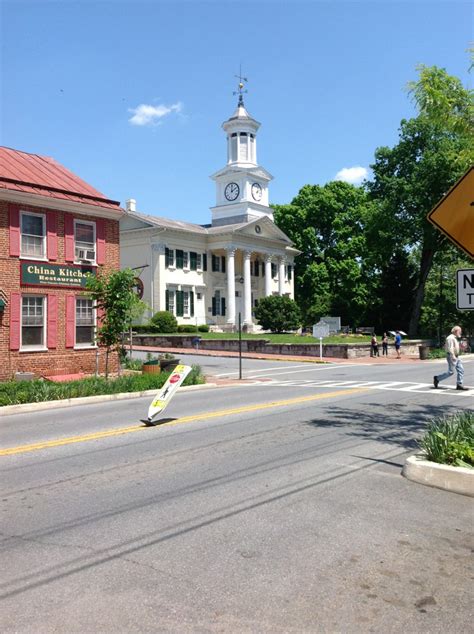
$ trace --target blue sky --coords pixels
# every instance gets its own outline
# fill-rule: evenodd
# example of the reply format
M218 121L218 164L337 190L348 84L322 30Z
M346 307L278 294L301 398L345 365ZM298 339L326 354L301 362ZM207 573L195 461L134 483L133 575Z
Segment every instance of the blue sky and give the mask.
M32 2L1 0L1 85L0 144L30 152L51 156L108 196L122 202L133 196L141 212L200 223L210 222L210 207L215 204L214 184L208 177L226 163L226 141L220 124L235 110L236 97L232 96L240 63L248 79L247 110L262 124L258 136L258 161L276 177L270 185L271 203L289 203L304 184L325 184L346 168L369 167L377 146L396 144L400 119L412 116L414 108L404 88L416 75L416 64L439 65L468 83L468 48L472 39L472 5L466 2L429 0L389 2L246 1L92 1Z

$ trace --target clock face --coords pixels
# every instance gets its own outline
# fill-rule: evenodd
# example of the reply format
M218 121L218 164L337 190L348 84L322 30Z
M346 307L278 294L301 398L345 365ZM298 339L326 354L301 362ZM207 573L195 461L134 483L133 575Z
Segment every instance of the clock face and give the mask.
M262 188L260 184L258 183L253 183L251 189L252 194L253 198L257 201L261 200L262 196Z
M239 195L240 190L238 184L234 182L230 182L225 188L225 191L224 191L226 199L230 201L232 201L236 200Z

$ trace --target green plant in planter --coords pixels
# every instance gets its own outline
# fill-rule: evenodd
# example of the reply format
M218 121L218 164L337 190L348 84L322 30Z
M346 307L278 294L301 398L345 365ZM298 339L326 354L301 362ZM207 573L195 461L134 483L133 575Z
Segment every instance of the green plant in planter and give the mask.
M439 417L430 423L424 436L419 442L420 447L425 451L428 460L442 464L474 468L474 412L464 411L450 416Z

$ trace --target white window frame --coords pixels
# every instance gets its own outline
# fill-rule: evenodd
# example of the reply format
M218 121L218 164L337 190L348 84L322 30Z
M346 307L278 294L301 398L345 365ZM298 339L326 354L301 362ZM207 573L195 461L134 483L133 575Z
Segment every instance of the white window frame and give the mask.
M90 221L74 218L74 262L77 264L82 264L84 262L76 257L77 244L76 237L76 226L79 224L88 225L92 226L93 230L93 241L94 259L89 261L90 265L95 265L97 261L97 239L96 222ZM91 249L85 249L88 250L93 250Z
M20 258L25 259L32 260L36 260L47 261L47 244L46 239L47 235L46 222L46 215L42 213L31 212L24 210L20 210ZM42 219L43 232L42 241L43 256L34 255L30 255L23 252L23 241L22 220L24 216L36 216ZM39 237L38 235L33 237Z
M168 301L169 307L168 312L176 316L176 288L168 288Z
M190 259L189 252L184 250L183 251L183 270L190 270Z
M87 297L81 296L80 295L75 297L74 310L75 308L74 317L74 349L86 349L97 348L96 338L97 326L97 313L96 309L94 305L94 301ZM92 302L92 315L93 341L89 343L77 343L77 329L78 325L77 320L77 304L78 300L88 301Z
M47 296L36 294L22 294L20 312L21 316L20 329L20 352L47 351ZM42 344L35 344L33 345L23 344L23 300L29 298L42 299L42 325L43 331Z
M202 271L202 254L200 253L196 253L196 270L201 271Z
M175 270L175 249L169 248L168 246L168 267L166 267L170 270Z
M183 317L190 317L190 292L191 291L182 289L183 295Z

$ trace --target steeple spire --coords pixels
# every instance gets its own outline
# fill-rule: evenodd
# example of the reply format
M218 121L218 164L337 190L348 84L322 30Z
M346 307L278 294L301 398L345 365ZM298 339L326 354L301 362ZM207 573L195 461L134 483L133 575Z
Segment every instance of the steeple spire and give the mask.
M241 66L240 64L239 71L239 75L235 75L235 76L239 81L238 87L237 91L233 91L233 95L239 95L238 103L238 107L244 107L243 96L243 94L249 92L245 89L244 91L244 82L247 83L248 81L247 77L242 76Z

